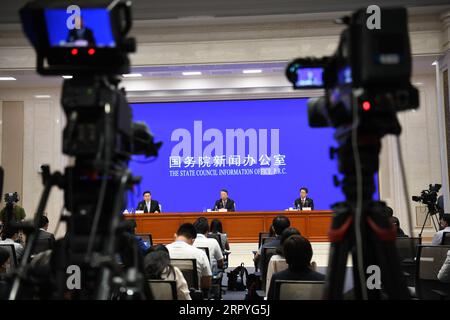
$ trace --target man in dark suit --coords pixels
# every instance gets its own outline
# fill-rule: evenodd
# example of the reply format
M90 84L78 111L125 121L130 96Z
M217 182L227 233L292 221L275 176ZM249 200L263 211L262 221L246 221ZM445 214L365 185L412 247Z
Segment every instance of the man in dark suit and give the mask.
M216 211L220 209L225 209L229 212L234 212L235 210L235 203L232 199L228 198L228 191L224 189L222 189L220 193L220 195L221 199L217 200L214 205L214 210Z
M300 198L296 199L294 203L294 207L298 209L303 210L304 207L308 207L312 209L310 210L314 210L314 204L313 199L307 197L308 193L308 189L306 187L302 187L300 190Z
M69 31L68 37L67 38L67 42L69 43L73 43L77 41L78 40L84 40L87 42L87 46L95 46L95 39L92 30L89 28L85 27L83 19L79 16L79 23L80 27L79 29L75 28Z
M40 220L39 227L40 229L38 235L38 240L47 240L48 242L48 249L52 249L54 245L55 241L55 237L53 233L48 232L49 220L47 216L43 215Z
M149 191L144 191L143 196L144 200L138 203L138 206L136 210L143 210L145 214L146 213L160 213L161 211L160 206L158 201L154 200L151 199L151 192Z

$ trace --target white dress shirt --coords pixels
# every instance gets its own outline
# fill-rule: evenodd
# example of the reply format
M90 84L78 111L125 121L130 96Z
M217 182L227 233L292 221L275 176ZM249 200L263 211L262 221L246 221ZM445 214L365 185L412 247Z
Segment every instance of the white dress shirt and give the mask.
M199 283L199 288L202 275L203 276L211 276L212 274L210 264L208 259L204 251L193 246L183 241L179 240L165 246L168 250L171 259L196 259L198 277Z
M437 232L434 236L432 241L432 245L439 245L441 244L444 232L450 232L450 226L444 229Z
M176 267L174 267L175 274L171 272L169 275L169 271L168 267L161 275L162 280L175 280L176 282L177 296L178 300L191 300L190 292L188 286L188 285L180 269Z
M213 273L217 272L217 261L223 259L223 255L219 244L216 239L211 238L207 238L205 235L201 234L197 234L197 236L195 240L193 245L198 248L201 247L206 247L209 249L209 253L211 264L211 268Z
M21 244L17 243L11 239L8 239L8 238L4 240L0 240L0 244L13 244L14 246L15 251L18 262L20 261L23 255L24 249L24 248ZM11 256L10 258L12 258Z

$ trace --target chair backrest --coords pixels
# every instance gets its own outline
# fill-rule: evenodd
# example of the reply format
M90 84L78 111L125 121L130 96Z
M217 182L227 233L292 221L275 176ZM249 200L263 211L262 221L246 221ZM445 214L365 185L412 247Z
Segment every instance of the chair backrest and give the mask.
M421 238L417 238L411 237L412 238L404 237L400 237L396 239L396 245L400 261L402 262L406 260L407 261L414 261L417 255L417 246L421 245Z
M187 283L189 288L193 288L197 290L199 289L199 276L197 272L197 266L196 259L171 259L171 265L175 267L178 267L183 274L184 277Z
M148 280L148 283L154 300L177 300L176 280Z
M450 232L444 232L443 235L441 245L450 245Z
M36 239L36 243L34 249L33 248L33 253L34 255L47 250L51 250L52 248L52 241L50 238L47 238L43 239Z
M262 238L265 238L270 237L270 232L259 232L259 235L258 248L260 248L262 244Z
M275 237L263 237L262 240L262 244L260 245L263 245L276 239Z
M207 247L197 247L197 248L202 250L206 252L205 253L207 257L210 264L211 266L211 261L209 253L209 248Z
M275 283L274 300L320 300L323 298L323 294L325 283L325 281L304 281L282 280L276 280Z
M18 265L18 261L14 245L12 244L0 244L0 248L1 247L5 249L9 252L9 262L6 266L6 270L7 274L10 270L14 270Z
M420 245L418 248L416 266L416 289L419 299L436 299L437 297L433 292L433 290L444 290L448 292L449 288L448 284L444 284L438 280L437 276L447 256L447 253L450 249L450 245L439 245L435 246L431 245Z
M150 246L153 246L152 235L150 234L137 234L135 235L141 237L143 241L147 242Z
M220 234L216 233L208 233L207 237L210 238L215 239L218 243L222 252L224 251L224 248Z

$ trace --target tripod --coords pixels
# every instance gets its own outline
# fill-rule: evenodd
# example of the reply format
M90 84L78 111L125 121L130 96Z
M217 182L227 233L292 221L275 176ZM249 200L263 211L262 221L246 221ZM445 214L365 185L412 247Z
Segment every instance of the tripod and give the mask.
M326 299L343 299L343 288L348 254L352 252L353 268L354 290L356 299L382 299L382 294L380 288L368 289L368 279L371 274L366 272L369 266L378 266L381 274L381 281L383 288L389 299L408 299L409 295L395 246L396 232L386 212L386 203L378 201L372 201L372 195L375 191L374 176L378 169L378 156L381 148L380 137L372 134L358 135L357 148L361 163L360 178L355 168L354 147L348 136L343 141L337 151L339 166L339 170L344 176L342 183L342 188L347 201L335 204L333 208L335 213L332 221L332 225L329 233L331 244L325 296ZM362 247L359 251L356 245L358 226L360 231ZM360 226L356 225L358 209L361 213ZM358 179L361 179L361 191L357 185ZM359 203L361 208L358 208L358 196L360 196Z
M138 252L135 238L130 236L129 229L121 214L126 202L126 190L141 180L132 176L127 167L131 152L131 111L123 92L117 89L117 81L106 76L82 77L64 81L63 98L63 107L69 122L64 130L63 149L64 153L75 157L75 164L66 168L64 174L57 172L51 174L48 166L42 166L44 187L32 230L29 236L20 268L10 293L10 300L24 297L21 285L28 282L26 267L36 242L39 220L43 214L52 187L56 186L64 190L64 206L71 214L64 217L67 224L67 233L63 240L58 240L51 256L49 282L52 287L50 299L96 299L105 300L122 294L124 299L142 299L151 297L148 286L144 286L142 257ZM74 290L67 285L69 267L77 266L80 271L80 290ZM92 94L87 97L84 93L88 90L92 90ZM116 260L120 254L122 265Z
M429 218L432 222L436 232L439 230L438 225L437 227L435 219L432 218L435 217L437 213L437 211L433 209L430 209L429 205L428 208L427 213L426 215L420 231L419 236L421 239L423 231L425 227L426 223L428 219ZM438 224L439 226L439 221Z

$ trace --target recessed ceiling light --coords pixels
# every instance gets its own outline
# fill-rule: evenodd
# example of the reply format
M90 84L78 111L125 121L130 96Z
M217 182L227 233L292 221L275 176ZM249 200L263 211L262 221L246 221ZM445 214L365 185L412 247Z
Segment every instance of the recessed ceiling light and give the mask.
M34 97L38 99L42 99L51 98L51 96L49 95L35 95Z
M62 78L67 79L71 79L74 77L71 75L63 75Z
M4 77L0 77L0 81L12 81L17 80L17 79L13 77L9 77L8 76Z
M122 76L125 78L131 78L138 77L142 77L142 74L138 73L130 73L128 74L123 74Z
M246 69L242 71L242 73L247 74L251 74L262 73L262 70L260 69Z
M199 71L185 71L187 72L182 72L182 75L185 76L193 76L200 75L203 73Z

